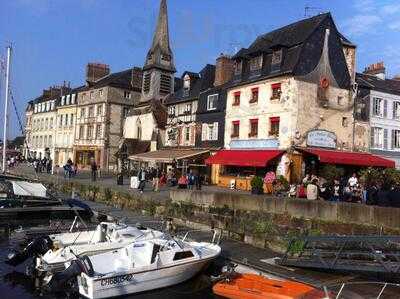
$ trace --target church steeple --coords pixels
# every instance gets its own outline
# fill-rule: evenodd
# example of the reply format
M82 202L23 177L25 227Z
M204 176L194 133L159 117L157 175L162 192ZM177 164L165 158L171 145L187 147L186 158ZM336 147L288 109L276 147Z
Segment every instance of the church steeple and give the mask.
M160 9L155 32L154 33L152 45L148 52L143 70L143 76L142 97L141 101L146 101L152 98L158 99L174 91L174 73L176 72L173 54L170 47L169 37L168 18L167 5L166 0L161 0Z

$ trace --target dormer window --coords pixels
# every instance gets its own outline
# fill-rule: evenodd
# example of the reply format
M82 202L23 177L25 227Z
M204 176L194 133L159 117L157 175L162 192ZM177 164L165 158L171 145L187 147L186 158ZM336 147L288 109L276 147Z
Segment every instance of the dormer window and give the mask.
M184 77L183 90L183 92L184 96L188 96L189 95L190 85L190 76L186 74Z
M256 71L261 70L263 61L263 57L264 56L260 55L253 58L251 58L250 63L250 71Z
M281 65L282 61L282 49L277 50L273 51L271 63L271 72L275 72L280 70Z
M241 61L236 61L234 64L234 75L240 75L242 74L242 70L243 62Z

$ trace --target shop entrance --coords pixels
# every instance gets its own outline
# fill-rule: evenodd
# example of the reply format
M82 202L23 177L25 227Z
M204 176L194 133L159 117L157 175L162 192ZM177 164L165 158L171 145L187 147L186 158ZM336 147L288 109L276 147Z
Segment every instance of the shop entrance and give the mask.
M95 158L95 151L77 151L76 154L76 159L75 159L77 164L82 167L89 167L91 162L91 160ZM96 163L98 163L97 160Z

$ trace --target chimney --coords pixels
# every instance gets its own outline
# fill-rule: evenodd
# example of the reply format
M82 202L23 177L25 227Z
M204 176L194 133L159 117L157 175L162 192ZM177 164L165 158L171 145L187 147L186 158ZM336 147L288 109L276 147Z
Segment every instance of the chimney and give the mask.
M143 73L141 68L135 67L132 70L131 80L131 84L135 89L135 87L140 89L142 86L142 79Z
M44 98L46 99L51 97L51 88L49 89L44 89L43 92L43 98Z
M222 85L228 82L232 79L234 71L234 63L230 56L221 53L221 55L217 58L216 63L215 77L214 86L217 86Z
M110 69L108 65L99 63L88 63L86 67L86 81L88 84L93 83L99 79L103 77L108 75L110 73Z
M377 62L366 67L364 71L364 75L365 74L373 75L380 79L385 80L386 74L385 69L384 62Z

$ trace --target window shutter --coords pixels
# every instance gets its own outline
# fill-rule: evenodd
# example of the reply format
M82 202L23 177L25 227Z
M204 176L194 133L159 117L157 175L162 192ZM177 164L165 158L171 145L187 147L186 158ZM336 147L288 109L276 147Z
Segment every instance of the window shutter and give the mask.
M387 116L387 100L384 100L383 103L384 104L383 111L383 117L386 118Z
M395 132L396 132L395 130L391 130L391 149L394 149L395 147Z
M190 129L190 138L189 138L191 146L192 145L194 145L195 141L195 136L196 130L195 126L191 126Z
M370 143L371 141L370 146L370 147L374 147L375 143L374 135L375 131L376 130L372 127L371 126L371 129L370 138L371 136L370 140L371 138Z
M214 122L213 127L213 140L218 140L218 122Z
M201 137L202 135L201 140L203 141L207 140L207 130L208 126L207 125L203 123L202 126L202 133Z
M384 149L388 149L388 129L384 129L383 140L383 145Z

